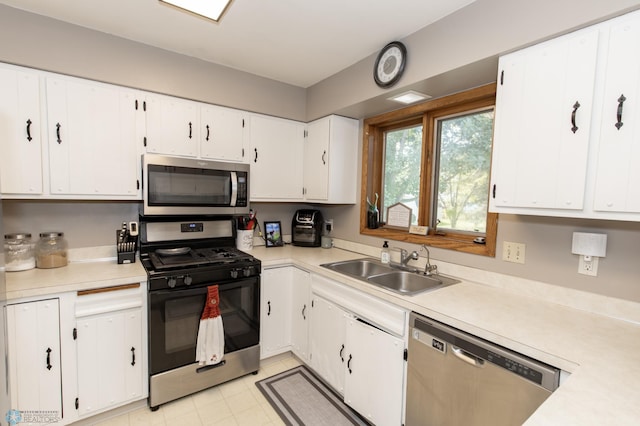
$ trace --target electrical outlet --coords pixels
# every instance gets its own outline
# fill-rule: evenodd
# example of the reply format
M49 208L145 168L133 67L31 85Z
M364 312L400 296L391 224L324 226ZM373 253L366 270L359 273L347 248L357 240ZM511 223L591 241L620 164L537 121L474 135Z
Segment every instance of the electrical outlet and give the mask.
M580 255L579 258L579 263L578 272L581 274L591 276L597 276L598 264L598 256L588 256Z
M502 258L504 261L522 264L526 263L525 262L525 250L526 246L522 243L518 243L503 241L503 247Z

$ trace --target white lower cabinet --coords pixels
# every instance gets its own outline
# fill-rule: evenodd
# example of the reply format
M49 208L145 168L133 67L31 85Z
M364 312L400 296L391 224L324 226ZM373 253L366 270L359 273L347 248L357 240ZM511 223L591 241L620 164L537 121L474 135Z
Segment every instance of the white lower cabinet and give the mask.
M24 423L44 423L44 415L49 423L66 425L147 397L148 391L146 296L146 283L136 283L84 291L61 293L44 300L25 299L12 302L6 306L8 341L8 373L10 386L11 408L20 411Z
M405 367L404 354L405 349L403 340L379 329L358 319L354 318L347 321L346 344L347 349L346 362L347 372L345 382L344 401L372 423L378 426L401 424L403 404L404 371Z
M310 365L320 376L340 394L344 396L344 389L346 362L346 340L347 320L353 318L350 314L335 304L315 294L312 297L312 313L309 333L310 337L309 348L311 354Z
M308 362L309 357L308 344L309 327L311 307L310 294L310 273L294 267L289 267L292 277L292 299L291 322L291 340L292 352L304 362Z
M146 356L146 340L142 339L144 323L143 302L140 286L135 284L106 288L99 292L78 293L76 305L76 329L74 333L77 349L78 395L76 404L79 416L87 416L143 397L147 377L143 367Z
M266 269L262 271L261 282L261 343L261 358L265 358L285 352L290 350L304 362L308 361L308 333L310 309L310 274L303 270L290 266Z
M87 317L78 321L78 343L77 347L78 365L78 409L81 417L106 408L112 407L120 403L141 397L142 393L141 359L142 355L141 327L141 308Z
M62 405L61 346L60 341L59 302L57 298L44 300L12 304L6 306L8 339L8 370L10 386L11 408L21 412L25 421L31 416L47 414L52 419L62 419Z
M289 266L262 270L261 282L260 344L261 358L265 358L288 351L291 346L291 316L292 308L291 295L292 275Z
M402 424L404 408L404 387L406 371L406 331L407 311L356 290L320 276L312 275L312 307L309 337L310 357L309 364L317 374L343 396L345 402L370 422L378 426Z

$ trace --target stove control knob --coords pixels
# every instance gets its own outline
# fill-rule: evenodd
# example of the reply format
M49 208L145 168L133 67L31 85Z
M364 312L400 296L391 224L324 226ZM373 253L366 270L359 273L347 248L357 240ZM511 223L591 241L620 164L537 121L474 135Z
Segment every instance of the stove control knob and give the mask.
M187 275L186 275L183 280L185 285L187 285L187 286L191 284L193 279L192 278L191 276Z
M167 283L170 288L174 288L176 286L177 280L175 277L171 277L167 278Z
M238 270L237 270L234 269L230 271L231 278L235 278L234 279L238 277Z
M248 267L244 269L243 272L244 277L248 277L250 276L252 272L252 268L250 267Z

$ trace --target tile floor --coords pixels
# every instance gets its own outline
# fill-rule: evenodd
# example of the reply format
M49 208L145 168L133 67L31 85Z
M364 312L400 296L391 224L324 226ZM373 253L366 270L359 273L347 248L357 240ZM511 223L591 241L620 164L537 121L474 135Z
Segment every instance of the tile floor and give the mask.
M272 408L255 385L255 382L300 365L299 360L291 355L282 355L261 362L261 367L257 375L248 375L237 379L163 405L153 413L147 406L96 424L100 426L140 426L144 425L171 426L175 425L184 426L231 426L284 425L277 414Z

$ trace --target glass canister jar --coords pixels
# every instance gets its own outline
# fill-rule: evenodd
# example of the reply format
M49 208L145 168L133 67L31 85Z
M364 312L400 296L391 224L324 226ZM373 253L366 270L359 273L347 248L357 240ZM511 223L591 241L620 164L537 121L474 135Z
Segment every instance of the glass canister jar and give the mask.
M5 271L22 271L35 268L36 264L34 254L34 245L31 238L32 237L30 233L13 233L4 235Z
M67 250L68 246L67 242L64 238L64 233L60 232L44 232L40 234L40 238L35 248L36 254L36 267L45 269L66 266L68 262Z

